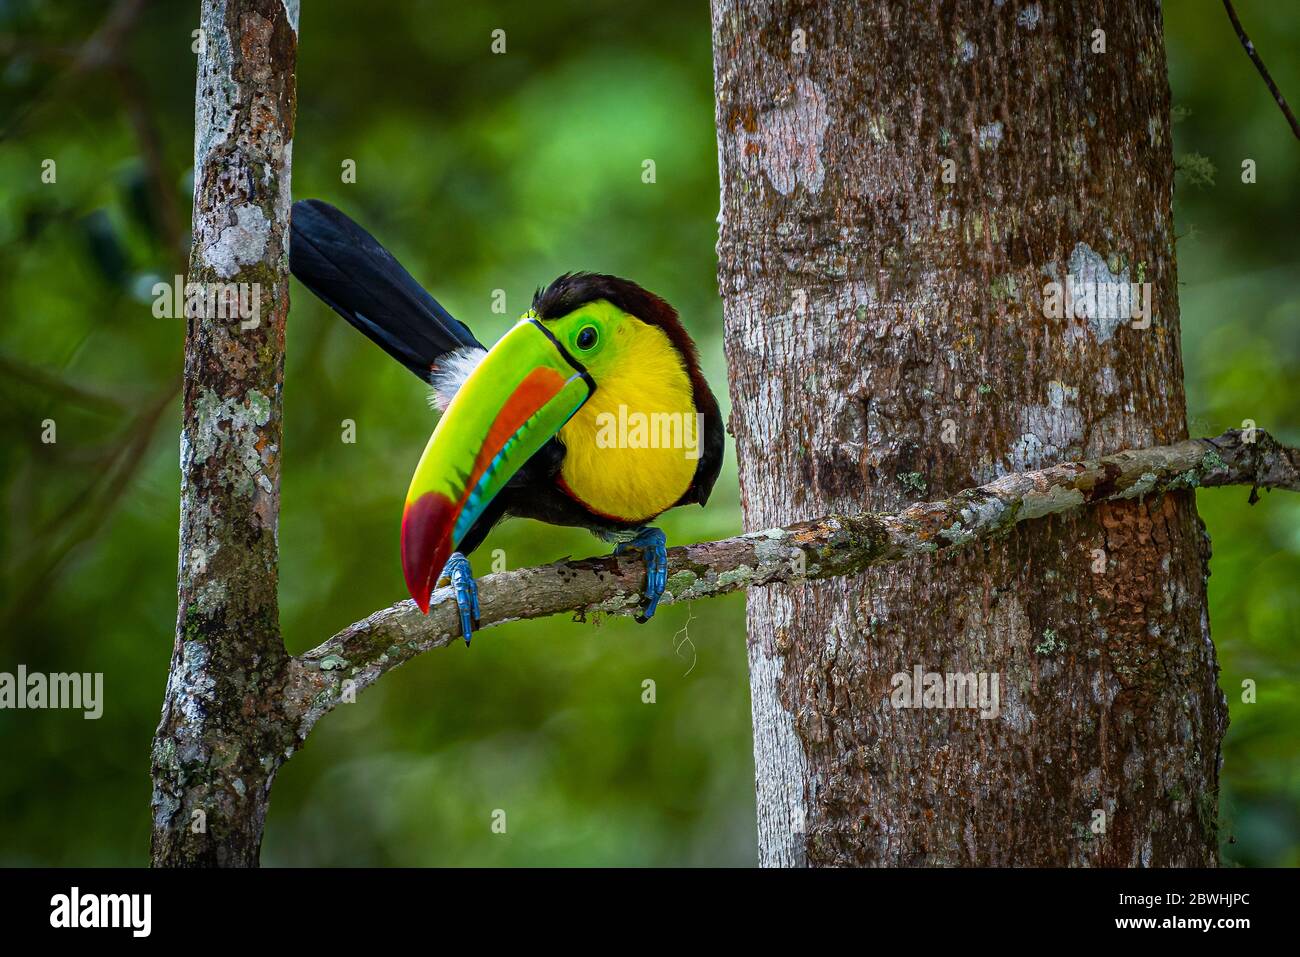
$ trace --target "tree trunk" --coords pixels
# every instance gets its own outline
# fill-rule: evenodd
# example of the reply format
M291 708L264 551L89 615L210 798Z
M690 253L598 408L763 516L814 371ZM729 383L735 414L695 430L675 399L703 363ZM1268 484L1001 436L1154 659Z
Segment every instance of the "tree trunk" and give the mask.
M280 637L277 602L277 553L284 335L288 301L287 251L297 32L297 3L280 0L204 0L202 11L196 106L194 213L189 279L217 296L187 315L183 427L181 437L181 508L177 630L161 720L153 746L153 865L256 866L271 782L296 741L283 714L289 659ZM225 284L246 284L243 303L257 308L231 317L236 298Z
M1173 223L1168 88L1159 4L1072 0L1057 3L713 0L713 24L722 199L719 254L733 414L746 529L937 498L1013 471L1185 438ZM1214 865L1220 742L1227 720L1205 608L1208 543L1189 490L1104 504L1013 529L1002 540L882 567L851 578L751 590L748 621L761 863L768 865ZM1000 707L988 721L973 709L917 707L897 690L916 671L997 675ZM1150 322L1119 320L1117 304L1084 302L1079 319L1049 315L1052 280L1084 293L1088 284L1150 283Z

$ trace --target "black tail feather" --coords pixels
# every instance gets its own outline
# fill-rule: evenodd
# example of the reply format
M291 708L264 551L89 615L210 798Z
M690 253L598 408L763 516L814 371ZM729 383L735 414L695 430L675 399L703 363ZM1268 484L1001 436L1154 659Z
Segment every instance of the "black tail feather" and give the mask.
M452 317L394 258L378 241L337 208L315 199L294 202L291 220L290 271L317 296L388 353L423 380L430 381L432 364L440 357L459 348L482 347L467 326Z

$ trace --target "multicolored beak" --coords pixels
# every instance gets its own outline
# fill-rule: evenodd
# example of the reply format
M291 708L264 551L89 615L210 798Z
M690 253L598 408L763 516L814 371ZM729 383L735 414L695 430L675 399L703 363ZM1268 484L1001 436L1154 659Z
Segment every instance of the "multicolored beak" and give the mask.
M427 614L432 591L448 558L509 479L556 434L593 393L596 386L585 369L538 320L526 315L490 349L456 394L435 429L416 468L405 502L401 539L402 564L409 592L423 613Z

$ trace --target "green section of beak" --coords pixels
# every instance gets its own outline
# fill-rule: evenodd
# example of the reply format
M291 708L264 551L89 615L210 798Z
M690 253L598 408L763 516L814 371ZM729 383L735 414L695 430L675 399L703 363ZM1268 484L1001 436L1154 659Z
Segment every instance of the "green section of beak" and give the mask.
M407 495L403 526L403 566L414 597L427 603L428 590L441 565L512 476L559 431L595 390L589 376L539 321L525 317L496 343L460 388L433 433L418 464Z

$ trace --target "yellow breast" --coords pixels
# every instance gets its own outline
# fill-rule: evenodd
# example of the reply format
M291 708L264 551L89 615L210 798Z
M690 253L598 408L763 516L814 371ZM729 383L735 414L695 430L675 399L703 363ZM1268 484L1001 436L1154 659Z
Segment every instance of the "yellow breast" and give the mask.
M691 383L679 353L660 329L641 322L630 322L620 329L616 361L600 371L595 394L558 433L567 450L560 474L570 493L594 512L629 522L649 521L680 499L693 481L703 444L703 424L695 409Z

